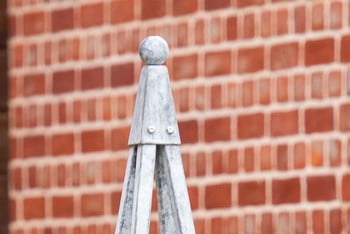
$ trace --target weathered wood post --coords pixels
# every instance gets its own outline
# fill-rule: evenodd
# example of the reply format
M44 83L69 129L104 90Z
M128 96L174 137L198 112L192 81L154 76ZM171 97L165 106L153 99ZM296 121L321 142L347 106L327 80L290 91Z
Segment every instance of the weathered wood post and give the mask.
M180 138L171 91L168 71L166 66L162 65L168 56L169 48L165 40L158 36L150 36L142 41L139 48L139 54L145 65L142 69L139 84L129 138L129 154L118 217L115 234L138 234L149 233L152 194L154 171L156 175L156 183L158 198L158 210L160 217L160 232L166 234L191 234L195 232L180 151Z

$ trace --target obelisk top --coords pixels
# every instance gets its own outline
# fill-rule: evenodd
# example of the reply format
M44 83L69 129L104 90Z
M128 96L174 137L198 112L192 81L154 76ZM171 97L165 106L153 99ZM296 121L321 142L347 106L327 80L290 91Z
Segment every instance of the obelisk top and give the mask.
M139 53L142 60L146 65L159 65L163 64L168 57L169 51L169 47L167 43L162 37L158 36L147 36L140 44L139 49Z

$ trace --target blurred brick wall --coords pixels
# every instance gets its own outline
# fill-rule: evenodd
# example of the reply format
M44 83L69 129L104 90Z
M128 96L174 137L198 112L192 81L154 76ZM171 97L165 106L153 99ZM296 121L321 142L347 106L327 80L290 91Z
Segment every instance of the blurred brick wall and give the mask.
M9 146L8 139L8 82L7 70L8 66L7 61L8 56L7 55L7 1L1 1L0 4L0 234L7 234L8 232L9 211L8 200L8 150Z
M146 35L159 34L167 39L171 48L171 55L167 62L172 80L174 94L183 143L182 152L197 233L350 233L350 211L350 99L350 2L346 0L311 1L243 0L90 0L82 1L32 0L9 0L9 21L11 37L9 41L10 123L10 200L11 212L10 229L12 234L113 233L127 157L127 141L141 64L137 52L138 44ZM156 215L152 215L151 233L156 233Z

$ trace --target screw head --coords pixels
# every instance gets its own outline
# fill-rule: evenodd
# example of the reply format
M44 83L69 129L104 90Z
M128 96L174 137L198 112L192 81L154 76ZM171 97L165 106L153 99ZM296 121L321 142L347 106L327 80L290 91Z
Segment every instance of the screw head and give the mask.
M168 134L170 134L174 133L174 128L172 126L168 126L167 129Z
M149 133L153 134L155 131L155 127L153 126L149 126L147 130L148 130Z

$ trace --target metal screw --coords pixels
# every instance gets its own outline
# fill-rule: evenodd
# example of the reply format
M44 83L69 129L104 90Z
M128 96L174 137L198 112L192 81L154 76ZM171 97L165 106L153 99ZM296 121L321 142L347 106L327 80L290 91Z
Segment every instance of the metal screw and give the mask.
M152 134L155 132L155 127L153 126L149 126L148 128L148 132Z
M168 126L167 129L168 134L170 134L174 133L174 128L172 126Z

